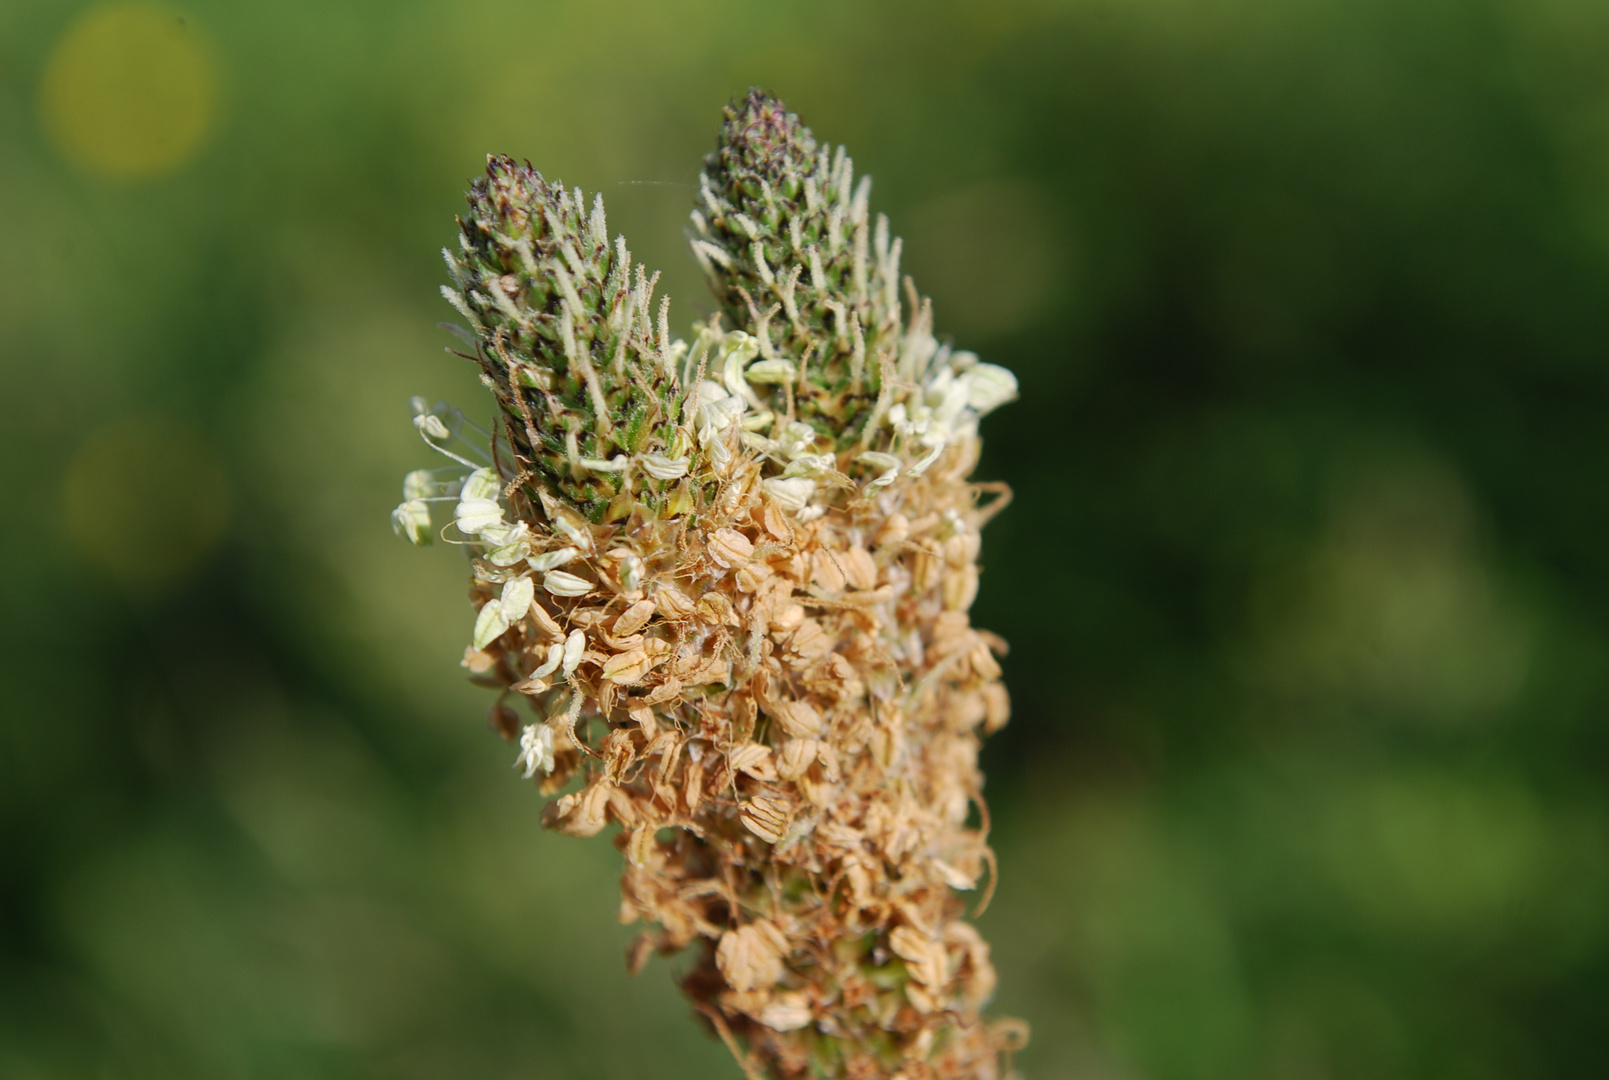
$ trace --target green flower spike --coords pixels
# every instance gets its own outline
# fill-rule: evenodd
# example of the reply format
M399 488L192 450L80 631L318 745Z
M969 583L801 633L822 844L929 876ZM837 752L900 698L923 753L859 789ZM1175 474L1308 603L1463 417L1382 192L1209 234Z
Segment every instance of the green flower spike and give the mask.
M601 195L587 215L581 190L569 191L507 157L493 157L469 193L470 214L460 221L459 252L443 251L457 289L443 287L444 294L471 324L484 379L502 408L503 433L520 469L593 521L629 514L633 492L658 506L685 468L690 446L678 423L682 404L675 368L685 346L669 339L668 296L652 306L659 276L634 263L622 237L610 245Z

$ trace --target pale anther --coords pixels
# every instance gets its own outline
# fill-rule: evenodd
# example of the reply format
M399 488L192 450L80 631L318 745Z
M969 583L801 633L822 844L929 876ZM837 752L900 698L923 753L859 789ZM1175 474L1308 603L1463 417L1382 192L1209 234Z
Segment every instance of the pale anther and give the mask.
M543 586L546 591L556 596L575 597L584 595L592 590L592 584L586 580L561 570L552 570L544 575Z
M543 574L566 564L579 557L580 553L577 548L569 546L531 556L529 562L533 569Z
M562 672L566 676L573 674L581 659L585 649L586 640L584 632L579 629L571 631L563 644Z
M393 530L398 536L406 536L411 543L420 546L427 546L431 540L431 520L428 506L422 499L414 498L403 502L392 512L391 519Z

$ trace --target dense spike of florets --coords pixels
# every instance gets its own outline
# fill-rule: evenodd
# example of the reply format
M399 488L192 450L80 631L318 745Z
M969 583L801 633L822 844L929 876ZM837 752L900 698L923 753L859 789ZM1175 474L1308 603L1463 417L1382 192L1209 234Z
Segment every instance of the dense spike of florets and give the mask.
M853 162L843 150L823 146L777 99L753 89L745 99L727 108L719 147L706 159L691 243L729 317L738 327L746 357L724 373L729 388L747 395L755 417L783 417L765 439L759 426L748 442L783 467L772 487L829 482L804 494L821 506L824 491L842 490L845 477L862 476L867 495L928 468L945 447L969 438L978 417L1015 396L1016 383L1010 372L939 344L932 332L932 307L899 272L902 241L891 237L886 217L869 218L870 177L855 181ZM805 455L792 448L800 430L833 451L830 461L816 448Z
M913 321L908 336L901 324L900 241L890 240L886 220L868 217L869 178L855 182L853 161L842 150L819 145L809 130L775 98L752 90L744 101L727 108L720 146L704 163L700 204L693 216L694 246L730 319L756 335L762 358L786 360L799 371L795 392L799 416L847 446L875 419L878 394L889 375L920 379L938 348L924 324Z
M726 310L696 328L691 349L669 339L664 309L649 323L652 284L607 237L601 208L503 157L472 188L447 295L473 326L469 339L503 414L491 444L455 408L416 401L415 426L455 466L409 474L393 526L418 543L432 534L431 504L454 503L452 527L471 554L475 622L463 665L503 691L490 716L520 748L517 766L555 797L542 816L547 827L582 838L619 825L624 917L647 924L630 954L634 971L653 953L698 948L682 986L754 1077L848 1076L865 1080L1001 1080L1023 1025L981 1016L995 982L987 945L966 920L963 893L983 887L993 863L985 829L970 824L971 807L982 803L978 741L1006 722L1010 707L995 657L1004 643L971 626L982 526L1004 503L998 487L968 482L978 454L977 419L1016 395L1011 373L935 342L929 306L904 282L912 304L901 313L898 241L867 216L868 185L843 152L822 147L780 102L756 91L728 110L719 148L706 162L693 243Z
M662 480L638 466L643 457L686 462L686 435L678 425L682 401L675 367L684 346L668 340L663 312L655 319L653 292L658 277L633 264L623 240L610 244L601 195L588 214L580 189L570 191L507 157L494 156L469 193L469 214L460 221L459 252L444 252L458 288L447 295L471 322L477 341L477 357L504 413L504 429L519 474L530 473L540 489L559 494L592 520L630 512L633 476L642 481L638 493L655 503L668 498L676 478Z

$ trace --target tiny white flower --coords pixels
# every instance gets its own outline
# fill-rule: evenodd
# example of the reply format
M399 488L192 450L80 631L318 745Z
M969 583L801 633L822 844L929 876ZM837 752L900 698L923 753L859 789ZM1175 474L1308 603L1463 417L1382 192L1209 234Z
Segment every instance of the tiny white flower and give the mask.
M645 574L645 568L641 559L635 555L627 555L621 561L618 576L621 587L624 591L629 592L635 591L641 588Z
M836 470L836 458L832 453L813 454L804 453L795 456L784 472L784 477L789 478L801 476L820 477Z
M1004 404L1013 400L1018 396L1018 382L1013 373L1004 367L985 363L977 363L963 375L969 391L968 405L981 416Z
M492 584L501 584L513 577L520 576L519 573L509 568L496 566L484 561L480 561L473 564L472 573L474 580Z
M505 569L515 567L529 556L530 550L529 540L519 540L501 547L496 548L488 552L485 556L486 561L494 566Z
M570 541L582 551L592 551L593 541L591 533L584 519L576 512L553 498L545 492L540 492L539 496L546 514L555 531Z
M454 428L461 419L461 415L444 403L438 403L434 409L430 408L425 398L416 395L410 399L410 405L414 415L415 426L427 440L432 438L442 440L452 437L452 430L439 414L446 412L454 421Z
M731 460L732 454L725 441L715 436L710 428L700 428L697 433L708 463L717 474L724 474Z
M522 520L512 526L496 525L482 530L481 537L484 542L495 545L484 557L491 564L501 567L511 567L526 559L530 552L530 529Z
M731 392L720 382L712 379L705 379L698 386L694 392L692 406L695 410L712 403L725 400L731 396Z
M579 549L571 546L561 548L529 557L530 564L535 571L544 573L569 563L580 555Z
M856 460L867 464L877 469L886 470L892 468L899 468L900 460L895 454L875 451L867 451L858 455Z
M391 515L391 521L394 532L400 536L406 536L409 541L418 546L427 546L431 541L431 519L428 506L422 499L414 498L404 502L394 509Z
M475 651L481 651L509 629L510 622L504 614L499 600L493 598L483 605L477 617L472 637L472 646Z
M585 647L586 641L584 631L575 628L568 636L563 646L562 672L567 677L573 673L581 660Z
M529 577L522 576L511 579L505 583L499 599L500 609L505 619L512 625L523 619L528 613L534 598L535 588L534 583Z
M817 432L809 424L798 421L788 423L778 438L781 450L790 460L808 452L817 439Z
M556 530L567 539L583 550L590 550L592 546L592 537L590 531L579 517L571 513L557 518L553 523Z
M524 535L529 533L523 522L510 523L498 521L482 528L480 535L482 542L490 545L494 548L500 548L516 542Z
M856 460L883 471L866 485L867 492L878 490L891 484L897 479L901 464L900 459L892 454L873 451L869 451L858 455Z
M942 393L934 401L934 393L930 390L928 398L933 410L933 419L936 424L946 427L967 407L970 391L970 377L961 379L944 379L948 384L944 388ZM948 378L949 374L947 369L942 374ZM941 380L935 380L936 384Z
M538 771L551 773L554 767L554 735L552 730L544 724L532 724L524 727L520 744L520 753L514 764L516 768L524 766L523 778L532 779Z
M546 573L543 579L543 587L549 593L557 596L572 597L583 596L592 590L592 584L586 580L561 570L554 570Z
M415 416L414 422L416 426L425 437L440 440L444 440L450 437L450 431L439 417L432 413Z
M680 478L687 473L689 465L687 457L673 458L657 454L647 454L639 458L645 471L654 479L668 481Z
M777 384L791 382L797 375L795 364L790 360L781 358L757 361L749 366L743 374L749 382L757 384Z
M544 678L557 670L563 659L564 653L564 644L557 642L548 646L544 663L531 673L530 678Z
M729 395L718 399L710 397L701 392L697 415L698 437L701 445L721 440L734 421L741 416L747 406L743 398ZM713 385L705 382L706 387Z
M726 465L730 456L725 440L728 431L742 414L747 404L742 397L727 395L716 399L709 391L713 388L724 393L724 389L705 381L701 387L696 415L697 423L696 436L711 463L719 469Z
M803 477L790 477L788 478L771 478L763 481L762 486L784 509L797 513L803 509L814 492L816 485L814 480Z
M744 368L761 352L758 340L743 331L734 331L725 335L720 348L722 353L721 380L727 390L748 399L752 394L744 377Z
M493 526L502 524L502 509L494 500L465 498L460 500L455 509L455 520L460 531L469 536L474 536Z
M909 418L896 429L905 436L918 438L925 445L932 445L932 437L934 433L933 410L923 403L912 401L909 408Z
M577 464L586 469L596 472L623 472L629 467L629 460L624 454L616 454L610 459L577 458Z
M407 474L404 479L403 490L405 500L424 499L436 494L439 486L430 470L416 470Z
M501 493L502 486L501 479L495 471L487 466L474 470L463 482L460 492L461 499L487 499L495 501Z

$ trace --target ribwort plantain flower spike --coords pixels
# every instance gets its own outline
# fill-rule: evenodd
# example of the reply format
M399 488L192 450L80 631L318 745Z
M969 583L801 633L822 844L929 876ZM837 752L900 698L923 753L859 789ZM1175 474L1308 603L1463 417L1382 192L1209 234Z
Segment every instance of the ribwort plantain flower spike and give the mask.
M515 766L550 796L543 824L569 836L593 836L613 823L624 861L622 917L645 925L628 957L634 973L655 953L695 952L681 987L751 1077L1002 1078L1027 1032L1021 1021L982 1019L996 980L987 945L966 919L967 896L992 892L994 859L984 829L967 825L974 806L983 809L978 743L1010 715L993 635L973 629L967 613L978 591L980 528L1009 498L1003 487L972 483L979 417L1016 397L1014 376L934 338L931 306L899 272L900 249L845 152L822 145L777 100L756 90L727 109L718 149L706 160L689 239L722 308L684 341L670 338L667 301L653 305L656 281L607 230L603 205L500 156L472 186L444 295L470 324L463 336L498 407L493 430L481 433L448 406L414 407L421 437L461 468L410 473L393 525L416 544L431 538L431 500L455 504L442 536L470 551L476 616L463 666L502 690L490 713L501 734L520 743ZM523 697L535 718L522 726L508 703Z

